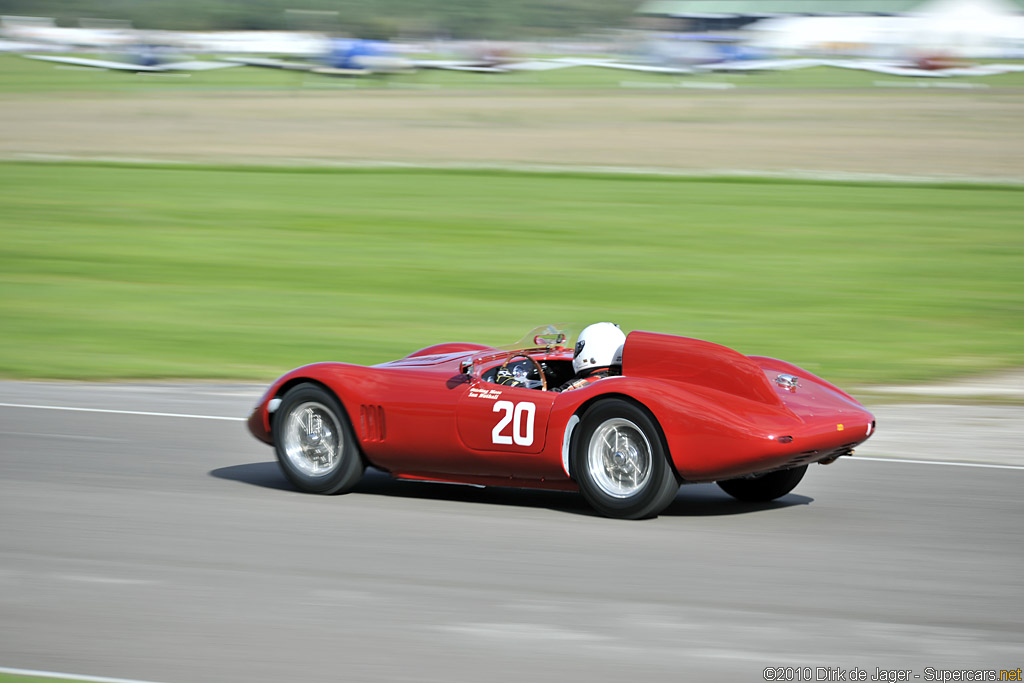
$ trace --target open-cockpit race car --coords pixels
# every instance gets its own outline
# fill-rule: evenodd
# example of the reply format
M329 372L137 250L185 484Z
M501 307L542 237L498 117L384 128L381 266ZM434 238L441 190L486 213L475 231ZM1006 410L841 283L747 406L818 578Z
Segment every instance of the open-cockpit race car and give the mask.
M714 482L739 501L769 501L791 492L811 463L828 464L849 453L874 432L875 419L858 401L828 382L785 361L743 354L718 344L679 336L633 330L610 355L608 366L580 379L589 351L600 347L597 339L584 343L584 336L603 322L583 330L578 341L571 325L537 327L518 343L503 348L460 342L439 344L416 351L403 358L370 367L336 362L321 362L294 369L271 384L248 420L249 429L258 439L274 446L284 474L301 491L329 494L346 492L356 485L368 465L399 478L493 486L578 490L597 511L608 516L634 519L655 516L674 499L682 483ZM604 337L607 349L616 345L615 336Z

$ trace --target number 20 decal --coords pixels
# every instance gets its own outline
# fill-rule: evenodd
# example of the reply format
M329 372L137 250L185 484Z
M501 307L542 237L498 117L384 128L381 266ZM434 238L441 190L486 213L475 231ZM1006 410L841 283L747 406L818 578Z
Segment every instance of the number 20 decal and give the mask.
M523 446L532 446L534 439L534 426L535 404L530 402L522 402L514 404L510 401L496 401L493 407L493 412L503 412L504 414L492 431L492 443ZM503 434L502 431L512 422L511 434Z

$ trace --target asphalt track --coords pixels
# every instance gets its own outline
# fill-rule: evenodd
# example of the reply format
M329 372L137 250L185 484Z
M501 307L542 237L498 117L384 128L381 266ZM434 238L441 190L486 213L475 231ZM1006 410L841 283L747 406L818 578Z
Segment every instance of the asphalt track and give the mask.
M926 670L1016 669L1024 664L1024 470L1020 461L1022 408L1010 406L947 407L879 409L879 439L857 453L910 459L929 454L1010 465L1001 468L846 459L828 467L812 467L797 491L770 505L737 504L712 485L684 487L668 511L655 520L628 522L596 518L578 495L398 482L371 471L355 493L339 497L306 496L290 489L267 448L249 437L238 419L248 411L259 391L251 386L76 385L0 382L0 646L0 666L178 683L206 681L761 681L766 667L811 667L812 680L836 680L817 667L866 670L906 669L926 681ZM897 439L884 442L887 419Z

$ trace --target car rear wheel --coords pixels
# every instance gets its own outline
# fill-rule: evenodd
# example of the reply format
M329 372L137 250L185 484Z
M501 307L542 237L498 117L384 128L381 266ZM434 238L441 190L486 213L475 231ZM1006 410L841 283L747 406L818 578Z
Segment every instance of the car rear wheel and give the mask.
M631 403L616 399L606 399L596 404L584 414L572 450L572 470L583 495L596 510L605 516L629 519L641 519L657 515L673 500L679 488L679 482L669 462L656 425L645 411Z
M313 384L300 384L287 391L273 417L272 431L278 460L287 478L300 490L313 493L335 494L349 491L361 478L365 468L364 462L346 413L335 396L320 386Z
M717 482L718 486L727 493L737 499L746 502L765 502L773 500L791 492L802 479L807 469L807 464L795 468L777 471L754 477L725 480Z

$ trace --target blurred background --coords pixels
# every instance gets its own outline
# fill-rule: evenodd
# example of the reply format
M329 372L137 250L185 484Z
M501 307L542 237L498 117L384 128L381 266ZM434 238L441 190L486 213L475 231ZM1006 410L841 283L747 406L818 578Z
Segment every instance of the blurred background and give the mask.
M842 383L879 384L1000 373L1022 365L1024 154L1024 12L1014 0L605 0L587 3L262 1L118 2L1 0L0 95L3 105L0 283L0 372L9 377L126 378L171 377L266 379L289 367L324 358L375 364L446 339L504 344L543 322L613 320L623 325L706 338L750 352L785 357Z

